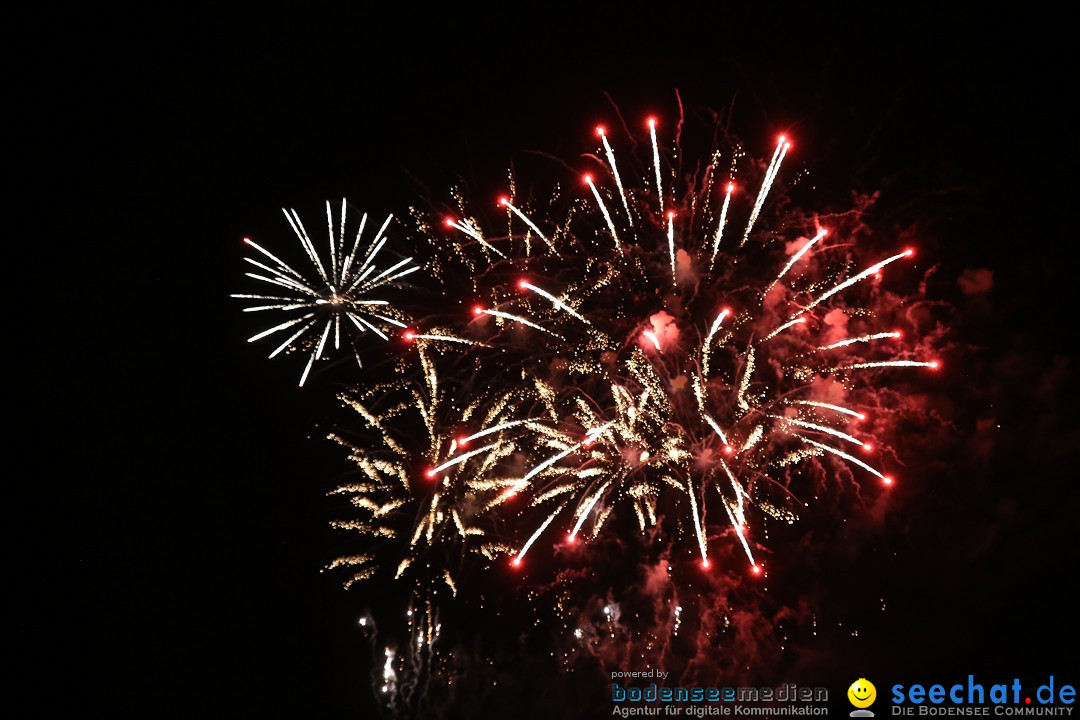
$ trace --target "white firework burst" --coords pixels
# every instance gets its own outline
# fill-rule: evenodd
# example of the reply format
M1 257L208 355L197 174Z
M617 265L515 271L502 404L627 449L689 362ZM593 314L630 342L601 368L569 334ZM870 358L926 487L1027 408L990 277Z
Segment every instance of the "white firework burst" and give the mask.
M258 259L246 257L245 261L259 269L245 275L274 287L273 294L235 294L231 297L255 301L244 312L272 311L288 315L287 319L249 338L248 343L290 330L288 337L270 353L271 359L283 351L301 350L310 353L299 384L303 386L315 361L321 357L332 334L335 349L342 347L342 335L349 337L358 362L360 358L355 340L370 332L386 341L388 327L406 328L405 314L391 305L388 299L374 295L375 291L390 287L418 269L411 257L402 259L380 270L376 262L387 241L386 232L393 216L389 216L360 253L368 215L363 214L350 249L346 250L346 224L347 204L343 197L339 219L336 225L330 201L325 202L329 253L324 261L295 210L282 209L314 269L314 274L306 276L249 238L244 241L262 255Z

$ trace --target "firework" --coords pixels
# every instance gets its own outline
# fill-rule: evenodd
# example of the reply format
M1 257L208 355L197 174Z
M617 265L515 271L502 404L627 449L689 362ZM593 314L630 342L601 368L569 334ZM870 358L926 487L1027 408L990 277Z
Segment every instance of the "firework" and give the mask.
M472 553L492 558L510 549L491 534L482 509L487 501L513 480L498 477L507 457L518 450L518 437L527 423L514 417L521 401L511 392L484 393L463 399L454 397L442 384L434 355L437 339L415 338L420 375L416 382L376 386L367 390L341 394L342 402L358 414L368 435L373 433L377 441L361 445L336 432L328 437L348 449L361 478L335 488L330 494L348 498L354 517L332 522L335 528L366 537L365 552L338 558L326 569L348 568L351 574L344 582L345 587L375 575L381 565L393 569L394 579L410 577L418 598L438 586L456 597L458 590L455 577L465 555Z
M683 178L667 169L657 137L657 119L647 119L651 163L616 162L615 147L602 126L594 166L580 176L585 192L564 211L533 211L529 200L504 195L497 204L509 209L506 231L492 231L460 201L456 220L445 222L449 237L420 223L435 250L435 275L446 278L468 274L475 303L467 326L458 331L488 350L472 357L481 378L497 378L501 388L522 400L533 395L552 422L531 425L521 449L532 461L489 505L495 511L524 495L526 509L512 512L522 528L512 563L517 568L543 536L565 544L596 537L619 504L625 505L642 532L667 518L676 535L688 535L707 568L710 537L725 525L755 574L762 572L751 540L756 516L792 522L806 505L798 491L811 489L797 469L806 463L840 472L858 484L848 467L890 486L894 480L879 467L885 445L864 429L885 371L895 368L938 368L938 361L911 357L899 331L878 329L898 319L893 311L879 311L881 271L914 254L907 248L858 268L850 223L841 215L829 229L810 216L792 216L759 230L791 143L781 135L768 163L746 168L753 201L739 208L734 160L726 173L716 152L707 167ZM741 218L742 228L725 244L725 227Z
M285 337L270 355L296 350L308 354L300 385L329 346L351 345L359 363L359 341L373 333L396 358L338 397L359 419L359 428L329 434L348 451L357 473L329 494L341 503L334 527L350 536L347 550L325 567L349 589L375 577L394 582L406 598L391 628L404 619L407 636L376 637L376 692L393 711L423 708L425 689L446 670L439 637L462 632L453 621L454 598L484 598L476 586L489 581L501 587L499 571L519 577L535 559L566 562L551 584L580 589L606 541L620 550L648 548L628 565L667 570L665 592L668 605L654 617L671 632L645 634L645 653L671 654L675 637L696 627L730 634L734 584L708 579L716 597L695 600L674 580L702 570L742 574L751 589L768 579L770 523L794 524L829 492L863 502L894 487L897 456L889 441L891 401L903 390L904 374L941 368L929 342L919 340L903 298L888 291L882 277L910 263L915 251L869 235L858 210L817 216L789 205L791 141L780 135L767 158L757 162L724 136L703 163L689 164L680 145L681 129L667 133L662 118L648 117L628 144L600 126L577 176L559 178L544 192L512 175L506 194L478 205L454 191L454 206L409 214L425 273L406 306L388 292L421 267L408 256L386 260L389 217L375 233L365 232L367 217L347 236L345 201L337 218L327 202L327 241L313 242L295 211L284 211L313 269L307 277L258 244L250 278L275 287L273 293L234 296L255 302L245 312L277 312L280 321L249 339ZM575 648L600 653L600 637L632 647L617 600L608 594L601 608L560 595L554 605ZM774 625L764 616L750 624L763 634Z
M420 269L407 258L376 269L389 218L360 252L366 215L346 253L344 202L337 223L327 203L328 260L322 260L295 211L285 213L315 271L310 280L263 248L247 241L272 263L247 259L263 272L248 275L278 288L279 295L238 295L269 302L246 310L287 312L290 318L251 338L290 333L271 356L295 345L310 352L301 385L332 335L338 348L342 324L384 338L395 327L404 341L394 380L341 396L361 416L367 434L361 442L330 436L348 448L361 478L333 492L348 498L353 516L334 525L365 537L357 552L334 560L330 569L348 568L346 587L384 571L412 582L414 608L431 607L433 593L458 594L457 573L472 556L485 565L505 555L516 569L541 541L571 545L596 539L622 507L643 534L656 529L693 549L708 569L710 544L723 537L742 551L753 574L762 574L760 531L768 521L795 522L823 473L858 486L868 477L891 487L889 443L873 434L886 424L873 421L879 391L895 373L940 365L904 341L900 306L883 301L882 272L914 255L911 249L866 248L857 213L819 217L769 203L792 144L781 135L767 163L748 161L740 147L714 148L707 163L684 173L677 139L670 159L662 150L660 121L648 117L646 155L622 154L603 126L575 194L559 187L546 202L512 189L495 203L505 211L505 229L494 225L459 195L450 213L414 213L417 234L430 244L428 269L442 296L460 298L460 313L441 303L410 318L373 293ZM433 637L431 611L417 610L428 638Z
M405 328L404 315L390 305L389 300L372 294L381 289L398 284L401 279L419 269L410 258L404 258L380 270L377 262L387 241L386 232L392 219L389 215L361 252L363 237L368 216L364 214L348 251L346 231L346 200L342 198L339 219L335 224L331 203L325 203L329 251L322 257L295 210L282 209L313 268L315 274L306 276L249 238L244 242L260 254L259 259L245 258L257 271L244 273L249 277L273 287L272 294L233 294L234 298L255 301L245 312L271 311L288 318L249 338L249 343L280 333L291 333L270 354L271 359L284 351L302 348L310 353L299 383L303 387L315 361L321 358L332 333L334 349L342 347L342 335L351 336L373 334L384 340L388 339L386 332L389 327ZM357 362L361 357L354 344Z

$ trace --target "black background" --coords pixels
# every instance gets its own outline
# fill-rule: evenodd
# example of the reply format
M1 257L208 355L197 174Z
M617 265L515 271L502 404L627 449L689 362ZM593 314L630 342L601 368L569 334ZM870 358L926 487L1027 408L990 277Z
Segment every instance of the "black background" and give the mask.
M45 715L59 702L155 716L190 708L248 715L364 715L370 711L370 650L354 625L362 601L317 571L337 552L324 493L348 467L316 429L334 423L334 404L293 386L298 367L264 360L229 294L240 289L242 236L281 237L280 206L317 212L323 199L346 196L377 214L403 211L425 186L438 195L460 177L492 198L517 152L534 147L568 158L585 148L597 117L612 117L606 91L629 118L673 114L676 88L687 103L724 107L735 97L737 126L750 147L768 148L778 129L794 134L801 163L823 184L894 193L898 225L922 219L945 274L982 266L994 270L993 305L957 331L978 348L972 368L946 368L959 389L968 373L994 386L976 399L958 389L957 404L997 402L995 411L973 406L967 416L995 416L1010 434L988 462L974 463L958 441L955 475L908 498L911 522L899 562L867 581L890 585L897 609L857 657L878 663L865 672L931 682L982 670L1035 679L1051 673L1077 680L1074 580L1077 571L1074 389L1068 346L1075 323L1071 266L1072 119L1061 107L1072 91L1068 45L1055 18L990 14L782 12L664 7L552 9L537 5L434 12L411 6L238 12L17 10L7 30L11 179L14 185L13 273L53 307L27 322L45 337L42 381L16 385L9 413L26 413L36 470L12 478L13 582L31 609L9 620L26 708ZM22 354L23 340L13 333L10 352Z

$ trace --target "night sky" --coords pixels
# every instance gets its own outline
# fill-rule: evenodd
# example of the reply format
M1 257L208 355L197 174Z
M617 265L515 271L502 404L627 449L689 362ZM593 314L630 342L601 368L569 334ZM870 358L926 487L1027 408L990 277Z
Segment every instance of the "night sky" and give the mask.
M85 287L61 315L46 317L50 374L44 436L71 465L62 470L41 450L45 471L17 481L18 575L36 619L9 624L24 674L25 708L45 714L56 704L104 708L118 715L173 715L187 709L248 717L372 714L372 649L355 625L378 587L341 588L319 569L341 552L342 538L327 527L335 512L325 495L351 469L340 449L321 438L344 417L332 397L348 374L338 367L296 389L301 362L243 342L256 328L227 294L243 290L241 237L291 244L279 207L317 217L323 200L345 197L376 215L397 213L462 181L476 197L494 197L522 150L540 150L569 159L589 148L594 123L614 116L606 92L628 118L674 117L676 89L689 105L734 109L734 128L752 152L767 154L777 132L790 132L797 146L789 163L837 193L881 190L887 222L913 231L926 262L940 262L930 291L956 307L953 353L929 390L942 401L948 430L911 459L924 473L906 477L885 522L844 535L844 549L822 549L804 581L823 610L864 628L857 641L832 632L817 649L831 693L859 676L934 683L975 674L1078 680L1075 578L1077 572L1075 366L1067 345L1076 320L1071 267L1071 118L1057 109L1072 84L1060 32L1051 18L728 14L677 9L554 13L536 6L455 13L400 7L378 22L361 10L240 13L19 11L8 30L13 113L24 123L12 144L32 260L18 275L59 263ZM605 678L558 677L524 651L498 690L487 697L493 712L558 695L564 708L607 711ZM979 267L994 272L990 292L966 294L957 278ZM882 595L890 601L885 615L871 605Z

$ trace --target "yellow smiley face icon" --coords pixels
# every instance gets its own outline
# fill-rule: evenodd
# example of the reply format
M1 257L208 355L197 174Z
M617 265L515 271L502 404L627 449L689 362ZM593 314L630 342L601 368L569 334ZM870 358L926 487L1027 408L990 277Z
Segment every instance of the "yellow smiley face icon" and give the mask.
M864 678L860 678L849 686L847 693L848 698L852 705L860 709L868 707L873 704L876 698L876 689L874 685Z

